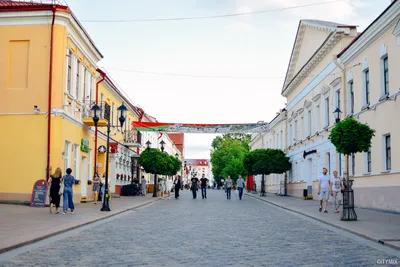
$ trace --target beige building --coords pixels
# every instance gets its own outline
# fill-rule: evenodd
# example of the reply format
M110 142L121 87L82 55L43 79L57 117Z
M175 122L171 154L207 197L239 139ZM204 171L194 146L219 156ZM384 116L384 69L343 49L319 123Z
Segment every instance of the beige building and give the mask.
M362 33L358 33L355 26L316 20L304 20L300 21L286 77L281 94L287 98L287 107L270 124L269 130L262 134L253 135L251 148L283 148L291 160L292 168L288 175L288 194L301 197L305 188L315 199L319 176L323 167L328 168L330 175L336 169L344 178L345 162L344 156L338 153L328 139L330 131L335 125L337 114L341 120L347 116L352 116L361 122L366 123L376 131L370 152L357 154L350 157L350 175L354 180L355 204L359 206L400 212L400 197L398 193L400 186L399 140L400 130L397 124L389 120L390 116L399 113L400 107L397 97L400 93L400 78L399 74L400 54L400 1L393 1L383 13ZM266 182L266 191L278 193L282 183L282 175L271 175ZM334 113L338 108L342 113Z

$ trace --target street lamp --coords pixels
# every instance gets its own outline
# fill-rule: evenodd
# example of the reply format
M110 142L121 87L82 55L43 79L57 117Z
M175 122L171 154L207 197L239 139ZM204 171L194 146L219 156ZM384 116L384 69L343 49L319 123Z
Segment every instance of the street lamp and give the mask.
M104 195L105 193L103 204L101 210L102 211L111 211L109 205L109 194L108 181L109 159L109 149L110 137L111 127L118 127L118 125L114 126L111 125L109 120L108 119L107 128L107 136L106 157L106 163L105 182L104 187L105 185ZM96 103L91 109L91 113L95 128L96 127L97 127L99 119L100 119L101 109ZM124 104L123 104L117 109L120 125L121 129L126 119L127 113L128 110Z
M162 139L160 143L161 147L161 151L164 152L164 147L165 143Z
M337 124L340 120L340 113L342 113L340 109L339 108L338 106L333 113L335 113L335 119Z

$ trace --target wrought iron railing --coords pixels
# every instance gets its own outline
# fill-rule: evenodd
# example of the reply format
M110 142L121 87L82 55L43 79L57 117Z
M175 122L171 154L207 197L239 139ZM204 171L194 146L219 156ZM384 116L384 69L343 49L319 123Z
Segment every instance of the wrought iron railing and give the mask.
M93 101L84 101L81 106L82 118L92 118L91 109L95 104L95 102ZM100 119L104 119L110 121L111 115L110 117L111 112L111 109L109 104L105 102L99 102L98 105L101 109L100 114Z
M137 131L131 130L127 131L126 130L124 137L124 142L126 143L130 143L141 144L141 133Z

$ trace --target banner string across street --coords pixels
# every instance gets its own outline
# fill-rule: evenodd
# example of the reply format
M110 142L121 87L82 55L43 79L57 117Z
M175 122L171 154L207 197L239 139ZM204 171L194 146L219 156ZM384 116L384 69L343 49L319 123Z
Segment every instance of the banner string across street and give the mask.
M255 133L262 132L267 130L269 124L264 122L260 123L244 124L197 124L175 123L148 122L147 122L143 122L137 121L132 123L133 130L140 131L167 132L194 133Z

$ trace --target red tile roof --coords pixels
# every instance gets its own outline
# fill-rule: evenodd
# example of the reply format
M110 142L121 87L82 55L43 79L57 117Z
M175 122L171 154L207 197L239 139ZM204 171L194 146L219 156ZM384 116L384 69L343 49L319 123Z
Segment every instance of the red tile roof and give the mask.
M58 9L61 9L68 10L68 7L64 5L57 4L53 5L54 4L49 3L35 2L15 1L7 0L0 0L0 12L24 11L37 11L48 10L52 10L53 6L54 6Z

